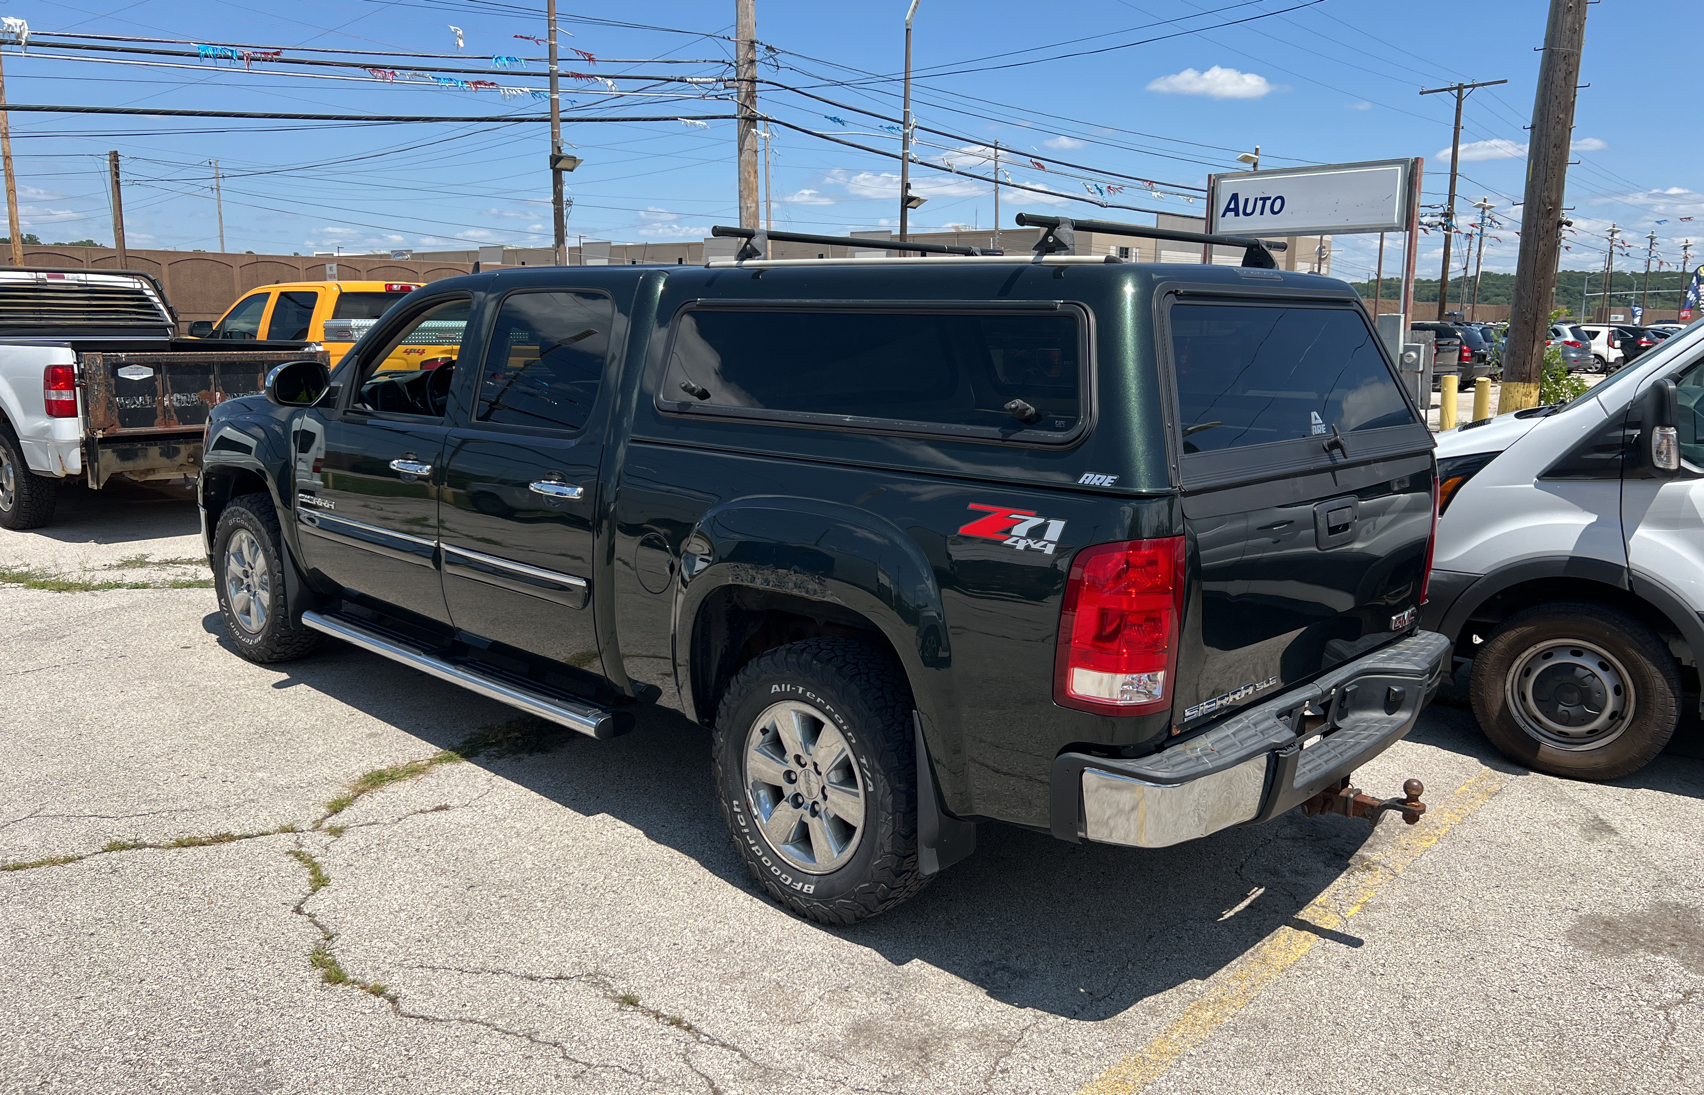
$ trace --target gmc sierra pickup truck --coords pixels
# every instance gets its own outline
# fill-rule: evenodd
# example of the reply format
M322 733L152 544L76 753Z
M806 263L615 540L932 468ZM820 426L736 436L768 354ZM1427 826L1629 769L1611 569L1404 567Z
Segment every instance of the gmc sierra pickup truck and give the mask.
M1349 787L1349 773L1407 733L1440 682L1451 644L1418 628L1435 518L1433 441L1350 287L1334 279L1277 270L1261 242L1095 223L1095 229L1248 246L1244 267L1145 265L1074 254L1071 222L1026 218L1048 228L1032 255L798 261L743 257L702 266L506 269L433 283L391 308L331 373L314 361L274 369L263 396L223 402L210 416L200 499L221 614L236 647L258 663L302 656L327 634L599 738L627 730L641 704L669 706L711 730L717 790L735 845L766 892L797 915L844 924L894 906L973 848L977 822L1002 821L1070 840L1159 848L1292 810L1419 819L1419 784L1384 802ZM460 325L458 356L431 369L388 369L393 349L425 325Z

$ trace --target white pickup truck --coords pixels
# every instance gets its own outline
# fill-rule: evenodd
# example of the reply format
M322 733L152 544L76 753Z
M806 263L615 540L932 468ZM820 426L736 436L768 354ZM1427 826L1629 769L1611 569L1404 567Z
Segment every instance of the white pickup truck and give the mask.
M197 476L201 463L203 435L210 408L226 398L260 392L269 369L288 361L325 356L320 346L295 342L222 342L175 338L175 317L157 283L148 274L15 268L0 270L0 526L14 530L39 527L51 521L61 480L79 476L97 490L117 475L137 481Z

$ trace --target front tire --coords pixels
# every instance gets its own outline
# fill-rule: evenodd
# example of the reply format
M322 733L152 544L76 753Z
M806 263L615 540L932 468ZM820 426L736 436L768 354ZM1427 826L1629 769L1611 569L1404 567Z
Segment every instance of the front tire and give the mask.
M312 651L320 643L320 634L306 628L287 611L280 526L272 500L265 494L250 494L233 499L220 515L215 536L213 558L214 582L224 626L243 658L264 665L298 658Z
M52 477L32 473L24 459L20 443L8 424L0 421L0 527L20 531L44 526L50 522L56 507L59 481Z
M1472 706L1483 730L1505 756L1534 770L1567 778L1607 781L1636 771L1663 750L1677 727L1682 691L1675 659L1665 645L1648 627L1632 617L1599 603L1550 603L1517 613L1501 624L1475 657L1471 685Z
M713 749L718 794L734 845L763 890L791 912L821 924L846 925L873 916L907 900L926 885L917 858L917 785L909 688L900 668L888 654L857 640L819 637L774 649L749 662L734 679L717 712Z

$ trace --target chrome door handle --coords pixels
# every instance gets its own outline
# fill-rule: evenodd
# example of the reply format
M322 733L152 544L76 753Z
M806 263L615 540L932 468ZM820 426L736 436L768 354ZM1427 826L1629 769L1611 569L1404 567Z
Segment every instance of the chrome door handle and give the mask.
M532 482L528 485L530 491L547 497L574 500L581 498L584 492L582 487L570 485L559 481L550 480Z
M432 465L405 459L395 459L389 462L389 467L393 470L406 474L421 476L428 476L432 470Z

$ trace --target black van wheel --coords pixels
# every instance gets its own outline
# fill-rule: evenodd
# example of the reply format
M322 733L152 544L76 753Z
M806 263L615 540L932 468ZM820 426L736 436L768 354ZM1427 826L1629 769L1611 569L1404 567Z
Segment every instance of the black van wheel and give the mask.
M38 528L49 523L56 507L59 482L56 478L34 474L24 460L20 443L9 425L0 420L0 527L15 530Z
M1638 770L1661 752L1676 730L1682 693L1676 661L1664 643L1643 624L1628 615L1597 603L1551 603L1522 611L1507 619L1480 648L1472 671L1471 694L1474 711L1488 738L1504 755L1536 771L1574 779L1609 780Z
M889 655L857 640L819 637L774 649L749 662L735 677L719 707L712 746L718 792L732 840L760 887L788 910L818 923L844 925L878 914L909 899L928 882L918 869L915 757L910 718L911 694L903 674Z
M266 494L250 494L233 499L220 515L215 536L213 558L214 582L224 626L242 656L255 663L268 664L298 658L310 652L320 643L320 634L304 627L287 613L279 523L272 501Z

